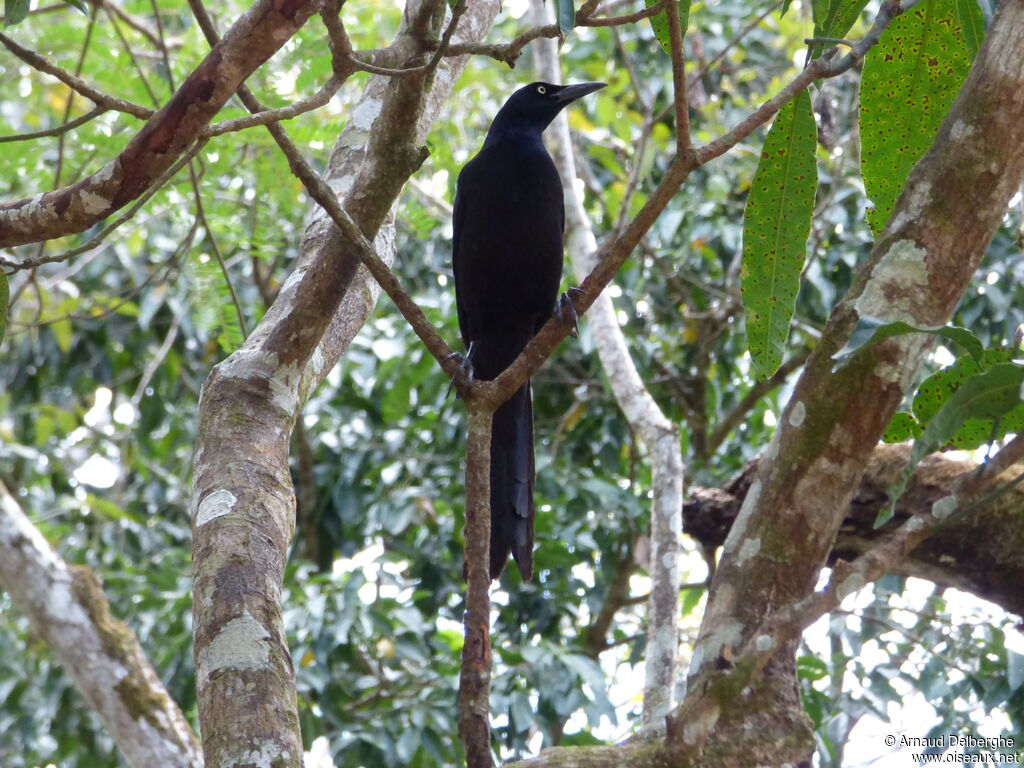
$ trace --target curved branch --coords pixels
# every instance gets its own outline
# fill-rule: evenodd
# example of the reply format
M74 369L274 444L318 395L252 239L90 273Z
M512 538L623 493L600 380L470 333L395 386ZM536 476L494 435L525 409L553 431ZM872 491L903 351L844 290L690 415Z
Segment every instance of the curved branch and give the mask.
M4 34L0 32L0 42L14 54L34 68L54 77L78 93L93 101L99 107L125 113L141 119L149 119L154 114L153 110L123 99L106 94L87 83L79 77L60 68L38 53L22 46Z
M314 0L258 0L238 20L214 49L181 85L173 96L146 124L117 157L100 170L76 184L35 197L0 204L0 248L43 240L83 231L134 200L177 160L181 153L201 135L211 120L248 76L282 46L305 22L314 11Z
M110 110L108 107L98 106L87 113L53 128L27 133L4 136L0 136L0 143L34 140L35 139L62 135L96 118Z

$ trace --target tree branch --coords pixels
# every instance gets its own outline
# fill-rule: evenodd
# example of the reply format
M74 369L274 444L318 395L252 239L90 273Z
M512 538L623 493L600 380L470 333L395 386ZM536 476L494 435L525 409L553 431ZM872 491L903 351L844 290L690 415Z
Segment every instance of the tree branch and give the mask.
M490 451L492 410L474 406L469 412L466 452L466 508L464 576L467 584L464 624L465 638L462 653L459 693L459 735L465 747L467 768L492 768L489 697L491 677L489 574L490 528Z
M7 488L0 482L0 580L0 586L9 593L15 606L29 619L34 633L42 639L98 716L129 764L138 767L158 765L170 768L202 768L203 761L199 745L185 717L161 683L129 626L111 617L109 604L94 572L86 567L67 565L31 523Z
M52 128L28 133L0 136L0 143L20 141L25 141L54 136L59 136L80 126L96 118L110 110L106 107L99 106L79 117Z
M154 115L154 111L129 101L103 93L80 78L53 64L43 56L19 44L4 34L0 32L0 42L16 56L34 68L54 77L76 92L91 100L99 107L125 113L141 119L149 119Z
M294 34L315 10L313 0L258 0L238 19L226 36L181 85L173 96L146 124L118 156L99 171L73 185L37 196L0 204L0 248L43 240L83 231L134 200L177 160L181 153L201 136L210 121L247 77Z

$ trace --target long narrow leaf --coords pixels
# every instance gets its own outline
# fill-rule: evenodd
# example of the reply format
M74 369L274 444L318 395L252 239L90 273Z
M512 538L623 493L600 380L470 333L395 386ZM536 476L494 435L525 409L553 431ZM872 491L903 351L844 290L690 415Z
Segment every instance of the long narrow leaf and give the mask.
M574 0L556 0L556 14L559 27L563 36L567 36L575 28L575 15Z
M671 56L671 48L668 19L666 10L650 18L652 29L662 49L667 55ZM678 4L681 29L685 37L691 5L691 0L679 0ZM657 0L646 0L645 4L649 7L656 4Z
M869 224L876 235L884 228L913 166L929 147L960 88L970 66L970 57L963 37L955 0L927 0L922 4L897 17L864 63L860 95L861 170L867 195L875 207L867 212Z
M800 283L817 184L817 170L815 158L816 130L809 94L803 92L779 113L767 136L747 201L744 220L741 290L745 309L748 343L756 376L763 379L771 375L780 365Z
M875 526L880 527L892 517L896 503L905 490L914 468L924 457L945 445L968 419L996 419L1021 404L1021 386L1024 381L1024 367L1013 363L998 363L988 370L965 381L928 422L920 436L915 440L909 461L896 484L889 491L891 503L876 519Z
M977 0L956 0L956 6L957 14L962 26L962 33L969 57L973 61L980 47L981 42L985 34L985 23L984 16Z

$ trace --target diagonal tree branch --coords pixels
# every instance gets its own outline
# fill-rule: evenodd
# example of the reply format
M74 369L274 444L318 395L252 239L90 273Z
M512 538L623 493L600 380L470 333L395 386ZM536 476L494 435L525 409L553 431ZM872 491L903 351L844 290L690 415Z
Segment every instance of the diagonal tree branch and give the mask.
M310 391L330 370L365 319L376 297L376 284L359 262L368 235L386 259L395 252L389 213L405 181L422 156L418 149L466 60L447 56L438 66L444 73L425 94L425 71L394 79L372 77L340 136L323 181L310 179L305 162L278 125L269 126L294 168L322 195L355 226L346 237L318 205L304 235L297 264L265 316L243 346L212 372L202 392L194 476L193 505L196 657L200 714L208 760L244 762L245 747L258 737L280 765L300 765L301 745L295 713L294 686L281 619L279 589L292 531L294 499L288 464L288 438L298 411ZM406 13L409 25L388 49L395 65L407 66L425 53L423 20L433 17L439 0L411 4ZM497 12L497 2L472 3L460 21L454 40L471 42L481 39ZM272 733L258 712L274 711ZM247 657L260 660L257 669L244 666ZM251 111L261 108L251 98L246 105ZM254 585L237 593L232 585ZM253 695L238 696L239 685ZM245 642L227 644L236 635Z
M183 713L164 688L128 625L111 618L110 608L96 575L87 567L71 566L61 559L27 517L5 486L0 482L0 586L9 593L16 607L30 620L34 633L43 640L104 724L128 763L135 768L158 765L170 768L201 768L203 761L199 745Z
M174 95L146 124L117 157L100 170L73 185L35 197L0 204L0 248L43 240L83 231L132 201L177 160L181 153L199 137L210 121L247 77L283 45L305 22L314 11L313 0L258 0L237 21L218 45L180 86Z
M106 94L87 83L81 78L55 65L43 56L19 44L5 34L0 33L0 42L15 55L34 68L54 77L76 92L91 100L98 107L122 112L141 119L148 119L153 116L154 111L135 103Z

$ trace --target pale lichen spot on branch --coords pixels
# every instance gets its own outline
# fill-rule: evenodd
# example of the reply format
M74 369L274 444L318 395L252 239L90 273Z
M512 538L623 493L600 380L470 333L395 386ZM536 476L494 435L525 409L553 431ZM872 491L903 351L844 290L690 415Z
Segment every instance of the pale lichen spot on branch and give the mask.
M225 489L219 489L207 495L199 504L195 516L195 526L201 526L215 519L229 514L238 500L231 492Z
M270 377L269 381L272 403L286 413L294 413L298 407L299 394L302 368L298 360L278 367Z
M900 208L894 215L889 225L890 231L896 232L906 225L911 224L919 220L925 208L931 201L932 186L930 182L917 182L911 181L906 191L904 201Z
M53 583L53 588L50 590L46 604L47 615L53 620L64 624L83 625L89 623L88 615L76 598L70 584L62 581Z
M260 670L272 668L269 641L272 635L246 609L242 615L226 623L209 645L200 652L198 663L198 675L201 686L206 685L213 673L221 669L244 670Z
M754 557L760 552L761 542L761 538L749 538L744 540L737 555L736 565L741 567L749 560Z
M856 300L855 307L860 316L875 317L886 323L903 322L919 327L930 325L930 318L921 317L921 308L917 296L927 296L928 274L926 263L927 251L912 241L903 239L893 243L875 266L861 296Z
M934 503L931 510L933 516L937 519L943 519L955 512L959 505L955 495L948 495L941 498Z
M272 741L266 740L255 743L253 749L247 750L236 757L236 765L252 765L258 768L273 768L277 765L291 760L291 751Z
M798 401L793 404L788 417L789 424L795 428L797 428L801 426L806 415L806 408L803 401Z

